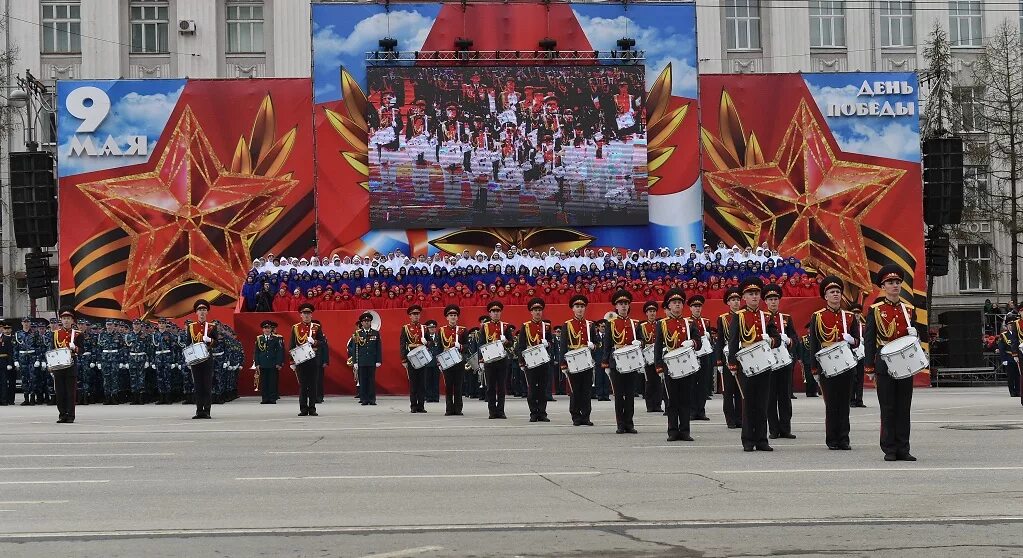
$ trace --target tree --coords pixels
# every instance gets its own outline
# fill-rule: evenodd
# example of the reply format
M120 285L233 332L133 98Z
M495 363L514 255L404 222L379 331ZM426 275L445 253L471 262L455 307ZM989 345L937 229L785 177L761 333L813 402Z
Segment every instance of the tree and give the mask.
M928 64L928 68L920 73L921 84L927 92L925 109L921 116L921 140L947 136L957 125L961 118L960 106L955 101L954 91L958 84L955 78L950 44L946 30L937 21L923 52Z
M1009 238L1010 248L1009 258L1011 299L1018 302L1019 266L1020 246L1023 242L1023 218L1019 213L1020 180L1023 169L1023 47L1018 26L1005 20L999 26L976 61L972 72L974 83L981 90L975 102L981 109L975 117L975 128L986 135L986 142L971 143L968 153L971 159L987 166L990 186L985 193L979 188L967 189L964 210L964 221L990 221L1005 231Z

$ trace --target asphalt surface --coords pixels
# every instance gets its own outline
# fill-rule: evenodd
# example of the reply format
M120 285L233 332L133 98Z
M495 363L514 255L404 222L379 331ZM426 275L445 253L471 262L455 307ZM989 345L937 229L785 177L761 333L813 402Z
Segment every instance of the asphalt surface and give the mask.
M488 420L485 402L467 401L463 417L443 417L443 404L429 404L427 414L409 414L407 400L384 397L376 407L361 407L350 397L331 398L319 407L320 417L297 418L297 402L291 398L269 406L247 398L213 408L214 421L189 420L194 409L186 406L79 406L75 425L58 425L55 407L0 407L0 556L331 556L384 558L458 556L658 557L693 556L1023 556L1023 407L1002 388L917 389L914 402L912 450L920 461L885 463L877 445L879 418L874 392L865 395L869 408L852 410L852 451L827 451L823 441L823 400L800 398L794 402L794 440L774 440L775 452L742 453L737 430L725 429L718 396L707 403L711 422L694 422L694 443L666 443L664 416L646 413L637 399L637 435L615 435L613 403L594 402L594 427L571 427L565 396L549 406L552 423L529 423L524 399L508 399L508 420Z

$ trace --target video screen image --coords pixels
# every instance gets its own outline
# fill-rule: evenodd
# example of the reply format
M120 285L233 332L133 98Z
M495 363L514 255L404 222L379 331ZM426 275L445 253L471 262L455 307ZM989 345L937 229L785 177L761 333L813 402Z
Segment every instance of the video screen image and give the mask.
M648 223L647 152L644 98L646 74L642 65L594 66L434 67L393 66L367 68L368 91L370 223L373 228L396 229L471 226L512 227L532 226L639 225Z

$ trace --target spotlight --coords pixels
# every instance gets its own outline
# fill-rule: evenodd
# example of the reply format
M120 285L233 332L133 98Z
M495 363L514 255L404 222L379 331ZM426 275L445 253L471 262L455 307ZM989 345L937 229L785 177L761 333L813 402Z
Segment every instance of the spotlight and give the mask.
M385 52L393 52L395 49L398 43L397 39L390 37L386 37L378 40L379 49Z
M546 37L539 41L538 45L540 49L548 51L554 51L557 45L557 42L554 38Z
M635 39L627 37L623 37L617 41L617 45L619 50L626 51L633 50L636 44Z
M467 38L460 37L455 40L454 44L457 51L468 51L474 44L472 40Z

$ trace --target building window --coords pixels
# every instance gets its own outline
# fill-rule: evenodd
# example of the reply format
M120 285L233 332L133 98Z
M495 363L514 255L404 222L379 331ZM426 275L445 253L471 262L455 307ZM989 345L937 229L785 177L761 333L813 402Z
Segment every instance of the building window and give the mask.
M993 290L991 274L991 246L986 244L968 244L959 246L959 291L980 291Z
M988 201L989 193L988 177L989 173L987 166L975 165L964 165L964 176L965 196L967 197L968 203L978 210L983 211L989 207Z
M43 42L42 47L42 53L81 53L81 27L80 6L79 2L68 2L45 2L41 5L42 11L41 25Z
M727 50L761 50L760 31L761 20L759 10L759 2L755 0L727 0L725 4Z
M227 53L264 53L263 38L263 3L251 1L229 1L227 5L227 34L228 38Z
M952 46L967 47L982 46L982 11L981 0L951 0L949 4L949 15L950 41Z
M811 0L809 4L810 22L810 47L844 47L846 43L845 38L845 25L844 2L827 0Z
M880 1L881 47L906 47L914 45L913 19L913 7L911 1Z
M168 39L169 13L168 1L164 0L132 0L130 7L131 41L131 53L169 53Z
M959 106L961 117L959 128L959 132L971 132L982 131L983 125L983 107L982 103L983 89L979 87L958 87L953 89L953 99Z

